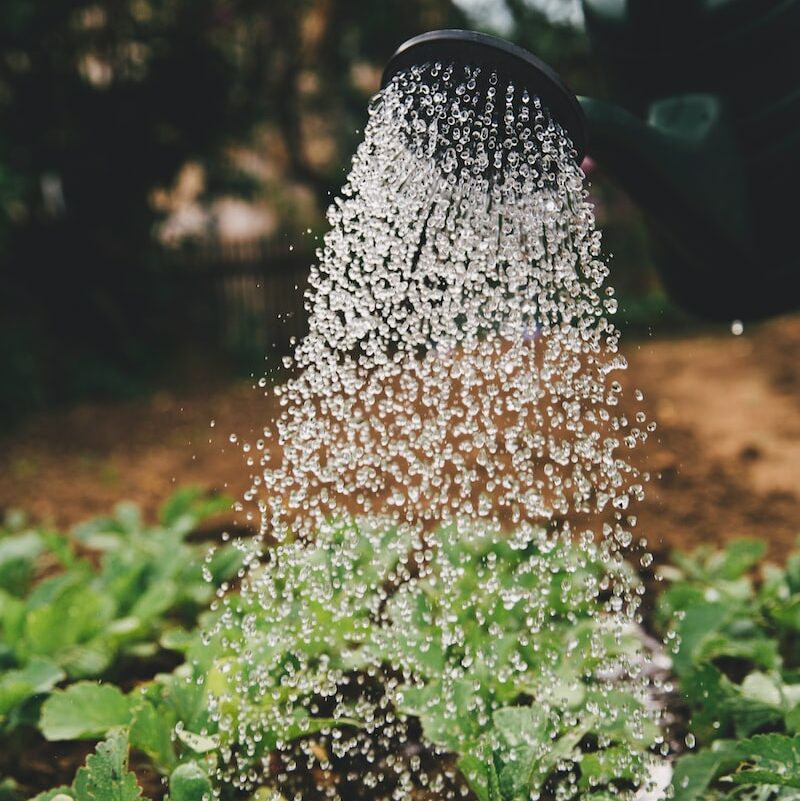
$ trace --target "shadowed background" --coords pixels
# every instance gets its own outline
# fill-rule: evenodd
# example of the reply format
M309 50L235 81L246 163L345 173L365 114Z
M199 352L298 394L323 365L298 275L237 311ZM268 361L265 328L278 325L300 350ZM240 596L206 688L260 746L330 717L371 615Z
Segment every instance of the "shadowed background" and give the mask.
M302 293L307 271L325 227L324 210L343 180L386 60L405 38L434 28L469 27L506 36L551 63L576 93L602 97L606 91L580 24L579 5L565 0L173 0L104 0L100 2L5 0L0 9L0 426L0 510L18 506L65 524L104 510L118 497L133 497L151 508L177 483L192 481L237 492L247 481L241 454L226 441L231 430L244 436L269 422L272 405L242 377L280 377L280 358L304 329ZM797 420L800 373L792 356L800 344L797 317L773 321L733 338L729 326L706 326L678 311L663 294L652 268L642 219L633 204L604 176L586 163L621 308L617 323L626 330L631 386L642 385L661 428L646 452L659 481L650 496L650 532L656 540L675 541L759 533L789 544L800 520L800 432Z

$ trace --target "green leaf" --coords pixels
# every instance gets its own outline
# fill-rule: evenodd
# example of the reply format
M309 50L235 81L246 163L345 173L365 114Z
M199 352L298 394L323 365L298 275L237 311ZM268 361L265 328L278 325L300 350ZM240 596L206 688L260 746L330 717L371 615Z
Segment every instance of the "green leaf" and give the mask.
M142 527L142 519L140 510L137 504L129 501L122 501L115 506L114 511L114 520L118 522L122 530L127 534L134 535L141 533Z
M104 736L111 728L129 725L132 719L131 700L116 687L112 685L89 682L79 682L70 686L65 690L54 692L43 704L40 728L46 739L53 741L59 740L90 739Z
M582 755L580 762L580 786L584 790L617 780L636 780L641 776L642 760L633 757L630 748L623 746L616 746L591 753Z
M162 649L185 652L193 645L197 642L198 636L197 631L188 631L181 627L172 627L163 632L159 639L159 644Z
M518 753L506 754L506 760L499 771L498 782L501 798L508 801L523 801L530 796L530 777L534 760L532 752L526 749L518 749Z
M766 550L766 545L762 540L753 538L743 538L729 542L723 550L713 550L708 546L699 546L691 554L673 553L672 560L687 576L690 580L716 585L727 582L735 582L743 578L762 558Z
M730 541L719 557L713 557L709 560L713 575L725 580L734 580L740 578L758 564L766 552L766 544L762 539L746 538Z
M800 593L800 552L797 551L789 555L786 561L786 567L785 571L786 579L789 585L790 591L794 594ZM800 537L799 536L794 547L800 547Z
M763 703L759 701L742 697L733 696L726 699L721 710L725 714L729 715L734 725L734 730L737 737L748 737L756 732L779 722L783 716L781 710Z
M455 682L447 689L443 688L441 680L432 681L422 688L406 688L402 689L403 701L400 705L401 709L408 714L412 714L420 718L425 736L430 742L454 752L463 751L463 743L477 739L481 733L481 727L477 720L475 704L481 702L481 698L475 694L472 683L463 679Z
M800 631L800 597L793 595L789 599L782 602L775 602L770 605L769 610L769 615L779 627L795 632Z
M713 665L705 664L684 678L682 684L683 691L693 710L692 729L701 740L712 740L735 732L738 737L746 737L767 726L780 721L784 712L779 708L743 694L741 687L734 684Z
M38 532L28 532L23 534L19 534L0 538L0 588L14 595L22 595L27 591L32 577L34 562L44 549L44 541Z
M72 679L86 679L97 676L103 673L113 661L115 655L112 642L106 640L100 635L85 644L77 645L63 649L55 654L58 660Z
M754 671L747 675L741 685L741 690L744 697L761 702L766 705L780 706L782 702L782 698L779 683L772 677L760 671Z
M722 657L730 657L748 661L759 667L769 670L775 670L780 666L781 660L777 641L764 636L753 636L729 630L723 633L709 634L704 641L699 644L692 657L694 663L709 662Z
M172 526L182 517L190 513L197 503L203 497L203 491L201 487L195 486L187 486L177 490L162 504L159 514L159 518L163 526L168 527Z
M533 792L540 790L542 785L561 759L568 757L589 728L594 718L589 718L576 728L568 730L561 738L555 740L558 730L550 718L539 706L518 706L498 709L493 716L493 722L503 748L494 754L504 763L499 775L499 785L503 798L515 801L527 801Z
M244 554L238 549L229 544L216 550L208 564L208 568L211 573L213 582L217 584L226 579L233 577L242 565L244 560Z
M35 658L23 668L6 672L0 676L0 717L7 715L9 711L29 697L52 690L56 684L66 678L64 671L56 664L48 660Z
M229 511L231 506L231 500L225 496L208 496L202 488L191 486L177 490L162 506L159 517L163 526L169 529L179 536L185 535L200 522L222 512Z
M190 749L196 753L201 754L210 752L218 748L220 743L219 737L199 734L181 728L176 729L177 738Z
M708 639L719 631L730 616L730 608L724 604L708 602L702 602L694 605L684 611L684 617L679 626L680 644L678 652L673 659L673 664L677 673L681 676L689 672L697 662L697 653Z
M80 560L76 555L71 539L58 532L42 532L42 537L50 556L56 559L62 568L69 570L75 567L79 567Z
M205 688L193 680L188 679L179 669L171 674L161 674L146 688L146 697L155 707L163 718L170 720L170 725L175 726L180 721L185 728L191 730L201 730L209 725L209 715Z
M131 746L140 750L147 754L160 769L167 771L175 766L176 758L173 743L174 728L169 717L159 713L152 704L147 701L143 701L135 710L129 736Z
M122 548L126 544L119 526L113 521L102 519L98 519L78 525L74 531L75 538L83 544L94 550L102 552L112 552Z
M209 778L200 766L195 761L190 761L179 766L172 772L169 779L170 801L206 801L211 798L212 787Z
M124 730L117 729L110 732L108 738L97 746L95 753L87 758L86 767L79 768L74 785L75 801L137 801L141 796L141 790L138 785L135 774L128 770L128 739Z
M646 748L652 746L659 730L644 711L641 702L628 692L618 689L608 689L600 690L594 689L587 692L587 702L598 711L589 722L589 727L592 732L606 736L616 742Z
M73 801L74 797L74 793L71 787L65 786L63 785L41 793L29 800L32 801Z
M512 749L522 747L534 748L551 740L550 727L547 716L539 707L524 706L498 708L493 714L493 724L508 748Z
M672 623L676 612L682 612L700 603L704 603L704 592L701 587L684 581L680 581L659 594L657 601L657 617L659 625L666 629Z
M24 649L24 635L26 614L27 610L25 602L0 589L0 642L9 654L17 654L20 649ZM17 660L11 658L11 665L17 664Z
M737 784L766 784L784 787L800 788L800 736L790 737L778 734L767 734L755 736L738 744L739 750L744 762L740 769L726 778Z
M86 642L102 632L104 627L113 617L114 605L112 600L85 586L83 578L80 573L64 575L65 581L54 586L52 596L29 611L26 618L25 637L27 646L31 653L58 659L59 653L73 646ZM86 674L74 673L68 667L68 672L75 676ZM37 593L44 589L44 584L37 588ZM32 595L28 605L33 605L34 599ZM43 592L36 600L43 600Z
M704 750L696 753L684 754L676 763L672 781L674 792L673 801L696 801L703 798L706 791L713 781L720 775L734 769L739 762L739 753L734 743L718 744L717 750Z
M493 758L492 751L488 743L482 742L473 749L459 757L457 764L460 771L466 780L470 788L480 801L504 801L501 791L498 774Z
M140 620L148 622L161 616L174 605L178 592L177 586L169 579L153 584L138 598L131 608L130 614Z
M785 724L789 733L794 734L800 734L800 704L797 704L785 715Z
M442 634L436 623L438 612L433 601L419 585L404 585L390 600L388 606L388 615L395 621L410 624L402 626L402 634L394 638L391 644L393 650L397 649L397 658L403 663L407 662L417 666L432 678L440 677L445 667L445 656L442 646Z

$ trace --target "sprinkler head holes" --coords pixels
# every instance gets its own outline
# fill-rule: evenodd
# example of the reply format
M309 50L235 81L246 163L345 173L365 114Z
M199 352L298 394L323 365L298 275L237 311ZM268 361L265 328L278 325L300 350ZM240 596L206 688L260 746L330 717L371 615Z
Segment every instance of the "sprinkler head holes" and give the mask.
M553 69L525 49L494 36L463 30L440 30L426 33L408 40L399 47L385 68L381 84L384 88L396 75L413 67L437 62L445 66L449 64L466 68L480 68L477 80L488 85L492 73L496 73L501 85L506 82L513 83L520 91L527 90L530 95L538 97L551 116L569 136L574 146L578 162L582 161L586 151L586 136L584 115L576 98Z

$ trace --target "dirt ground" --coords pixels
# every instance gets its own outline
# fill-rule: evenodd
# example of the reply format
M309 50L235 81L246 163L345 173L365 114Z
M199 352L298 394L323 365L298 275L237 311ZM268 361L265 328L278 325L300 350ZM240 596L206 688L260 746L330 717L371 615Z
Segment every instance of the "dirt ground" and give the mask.
M759 536L768 541L776 558L792 546L800 530L800 315L747 327L742 337L723 331L666 339L629 340L622 345L630 364L626 381L629 398L636 386L645 393L645 407L659 427L640 454L641 464L654 475L645 501L639 508L639 530L657 551L674 546L691 547L700 542L722 542L737 536ZM83 405L70 410L34 418L0 439L0 512L14 508L25 510L32 519L67 527L88 516L103 514L122 498L138 501L149 515L177 485L197 484L238 497L250 482L241 449L228 441L231 432L246 440L270 423L275 403L251 382L176 395L161 393L134 404Z

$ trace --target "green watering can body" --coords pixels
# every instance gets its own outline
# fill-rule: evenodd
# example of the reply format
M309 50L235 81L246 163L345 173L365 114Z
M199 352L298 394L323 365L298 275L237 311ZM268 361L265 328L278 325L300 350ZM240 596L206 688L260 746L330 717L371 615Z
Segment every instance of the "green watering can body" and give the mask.
M681 305L706 317L721 319L753 319L800 308L800 202L800 0L584 0L585 19L592 45L603 67L614 104L580 97L587 122L589 155L608 170L644 210L651 228L656 260L668 291Z

